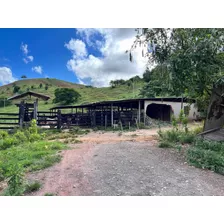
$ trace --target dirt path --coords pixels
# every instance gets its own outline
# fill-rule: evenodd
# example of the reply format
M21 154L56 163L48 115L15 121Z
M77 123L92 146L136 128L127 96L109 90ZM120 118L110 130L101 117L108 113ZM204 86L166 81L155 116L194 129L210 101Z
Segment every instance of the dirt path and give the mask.
M30 180L39 180L43 185L41 189L32 195L43 195L46 193L53 193L59 195L224 195L224 176L216 174L212 172L191 167L185 163L183 159L177 152L156 147L155 135L158 131L156 130L140 130L135 132L123 133L120 137L118 133L106 132L92 132L80 138L84 142L80 144L71 145L72 150L67 150L62 152L63 158L61 162L50 168L27 175Z

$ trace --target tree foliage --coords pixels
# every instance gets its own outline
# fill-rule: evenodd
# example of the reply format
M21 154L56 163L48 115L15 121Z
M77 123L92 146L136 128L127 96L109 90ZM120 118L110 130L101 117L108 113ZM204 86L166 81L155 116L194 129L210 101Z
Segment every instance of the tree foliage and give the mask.
M61 103L65 104L65 105L74 103L78 101L78 100L81 96L78 92L73 89L67 88L59 88L55 90L55 99L52 101L55 103Z
M140 91L140 95L144 97L168 96L175 95L175 91L172 91L171 86L171 81L169 77L169 73L167 67L165 66L160 65L151 70L146 70L144 74L143 75L143 79L145 82L145 84Z
M18 93L21 88L19 86L15 85L13 89L13 93Z
M138 34L130 52L130 56L133 49L140 45L143 45L148 48L148 52L143 52L144 56L148 57L149 64L158 66L164 69L166 74L164 80L164 75L158 75L156 81L155 77L148 82L154 82L158 85L160 84L171 93L177 96L186 95L194 98L203 97L205 93L210 94L213 87L223 76L224 58L224 54L223 50L224 44L224 29L216 29L212 28L200 29L184 29L180 28L176 29L149 29L138 29ZM150 78L150 71L148 74Z
M22 75L21 78L24 79L28 77L26 75Z

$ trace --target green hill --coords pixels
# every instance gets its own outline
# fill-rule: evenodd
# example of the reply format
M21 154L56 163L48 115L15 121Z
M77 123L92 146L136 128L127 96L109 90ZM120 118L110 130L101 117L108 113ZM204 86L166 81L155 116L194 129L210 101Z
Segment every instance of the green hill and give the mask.
M30 79L20 80L13 83L7 84L9 85L0 86L0 98L7 98L15 95L13 92L14 86L19 86L20 88L18 93L23 93L29 90L47 95L51 97L47 102L39 101L39 110L46 110L56 105L52 103L54 97L54 93L55 89L60 88L72 88L79 92L81 96L80 100L75 104L82 104L100 101L121 99L138 98L139 90L143 85L143 80L134 83L134 89L132 85L127 86L127 83L120 85L115 86L117 87L105 87L99 88L72 83L61 80L56 79L44 78L38 79ZM16 110L17 112L18 108L16 106L12 105L4 108L0 106L0 111L11 112Z

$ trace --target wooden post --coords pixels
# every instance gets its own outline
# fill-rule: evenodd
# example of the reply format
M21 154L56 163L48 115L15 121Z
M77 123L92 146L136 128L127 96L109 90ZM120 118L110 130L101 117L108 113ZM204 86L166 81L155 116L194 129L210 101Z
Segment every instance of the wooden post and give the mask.
M113 102L111 105L111 127L113 127Z
M38 116L37 118L38 104L38 99L36 99L36 101L34 103L34 113L33 111L34 115L33 113L33 119L35 119L37 121Z
M105 116L105 130L107 127L107 113Z
M141 118L141 101L139 99L138 112L138 121L140 124Z
M24 115L24 101L21 101L19 111L19 127L22 128L23 127Z
M61 129L61 110L58 110L57 113L57 129Z
M121 131L123 131L123 126L121 121L120 120Z

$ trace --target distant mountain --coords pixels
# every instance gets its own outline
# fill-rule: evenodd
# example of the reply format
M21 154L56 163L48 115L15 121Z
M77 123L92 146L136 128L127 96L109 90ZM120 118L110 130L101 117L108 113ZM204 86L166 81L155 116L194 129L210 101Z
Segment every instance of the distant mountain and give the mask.
M55 105L51 102L54 98L54 93L55 89L60 88L70 88L74 89L80 93L81 97L77 104L81 104L94 102L108 100L123 99L134 98L138 98L139 90L143 85L143 80L138 80L140 81L134 83L134 86L129 84L124 83L116 86L112 88L113 87L106 87L98 88L69 82L62 80L47 78L40 78L38 79L26 79L17 81L0 87L0 98L7 98L16 94L13 91L15 86L20 87L17 94L25 92L29 90L35 92L44 94L49 96L52 98L46 102L40 102L40 108L47 109ZM10 111L13 109L9 107Z

